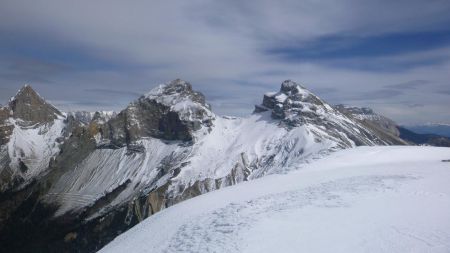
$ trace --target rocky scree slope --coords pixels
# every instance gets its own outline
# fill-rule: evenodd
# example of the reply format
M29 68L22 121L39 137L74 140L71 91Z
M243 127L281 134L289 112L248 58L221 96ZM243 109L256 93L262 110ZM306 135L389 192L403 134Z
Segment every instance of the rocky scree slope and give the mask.
M28 86L24 87L15 98L15 104L27 105L28 101L39 101L38 105L30 102L29 111L9 105L0 111L2 132L1 163L2 179L0 199L0 228L2 248L25 252L36 250L51 252L93 252L122 232L161 209L206 192L269 174L280 173L299 168L303 164L335 150L362 145L377 145L404 144L400 139L390 138L367 127L359 121L335 109L300 85L289 80L282 83L280 91L264 95L262 104L256 106L254 114L245 118L221 117L214 114L201 93L194 91L188 82L179 79L158 86L132 103L117 115L104 116L82 121L75 115L62 113L46 102ZM17 140L30 140L29 136L33 136L33 145L41 145L43 151L39 157L35 155L37 148L29 152ZM22 171L17 153L29 170ZM39 116L30 116L35 107L40 108ZM20 175L20 183L14 183L11 175Z

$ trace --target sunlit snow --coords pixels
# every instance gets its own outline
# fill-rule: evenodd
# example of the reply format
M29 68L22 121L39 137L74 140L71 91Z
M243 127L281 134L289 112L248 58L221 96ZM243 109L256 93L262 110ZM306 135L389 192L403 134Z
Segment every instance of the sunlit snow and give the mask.
M282 175L272 175L206 194L178 204L152 216L120 236L100 251L109 253L124 252L343 252L450 252L450 163L442 161L450 158L450 149L426 147L360 147L341 151L307 165L299 170Z

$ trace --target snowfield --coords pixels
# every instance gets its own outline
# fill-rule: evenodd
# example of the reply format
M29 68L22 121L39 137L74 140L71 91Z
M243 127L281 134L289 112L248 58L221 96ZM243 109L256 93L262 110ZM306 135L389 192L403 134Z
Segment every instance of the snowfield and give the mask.
M308 164L303 164L301 169L282 175L271 175L205 194L168 208L148 218L104 247L100 252L118 253L129 252L284 252L450 252L450 162L442 162L450 158L450 148L418 147L391 147L361 147L340 151Z
M25 181L29 181L40 174L48 167L50 159L60 151L57 139L62 136L62 133L65 125L63 116L59 116L51 123L43 124L39 124L27 127L21 126L21 121L10 119L9 122L14 126L12 134L8 143L8 151L11 162L9 165L13 168L15 174L19 174L23 177ZM27 167L27 172L22 172L19 170L21 160Z

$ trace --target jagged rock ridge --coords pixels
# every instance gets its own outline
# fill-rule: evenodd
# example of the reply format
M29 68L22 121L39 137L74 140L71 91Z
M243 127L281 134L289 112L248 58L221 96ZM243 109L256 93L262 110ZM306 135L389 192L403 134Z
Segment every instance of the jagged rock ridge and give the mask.
M360 124L361 122L354 120L353 115L347 113L339 108L335 109L302 86L290 80L283 82L279 92L265 93L262 104L255 107L255 112L271 111L272 118L276 119L280 119L288 126L293 127L303 125L308 125L313 128L317 128L322 131L326 131L329 135L333 136L338 140L344 140L349 139L349 145L369 145L404 144L406 143L398 138L386 138L383 133L369 129L366 125Z

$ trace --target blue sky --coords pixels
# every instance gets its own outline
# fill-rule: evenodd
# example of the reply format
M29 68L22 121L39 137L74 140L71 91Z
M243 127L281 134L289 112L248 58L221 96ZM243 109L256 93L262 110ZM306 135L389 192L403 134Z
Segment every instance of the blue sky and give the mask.
M430 122L450 123L450 25L450 0L399 0L393 1L353 0L331 1L324 0L234 1L110 1L2 0L0 6L0 103L4 103L25 83L31 84L42 95L63 110L121 110L131 101L160 83L180 78L190 81L195 89L204 92L216 113L242 116L251 113L254 103L260 103L263 93L278 89L282 80L291 79L302 84L331 103L343 103L359 106L369 106L403 124Z

